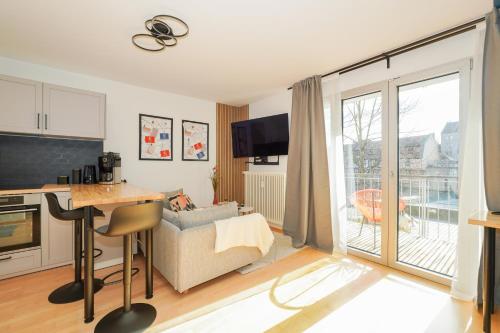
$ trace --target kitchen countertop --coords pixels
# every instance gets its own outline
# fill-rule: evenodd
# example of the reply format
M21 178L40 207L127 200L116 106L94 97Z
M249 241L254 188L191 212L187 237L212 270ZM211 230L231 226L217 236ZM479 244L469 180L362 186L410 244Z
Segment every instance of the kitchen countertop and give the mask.
M56 184L47 184L40 188L30 189L29 188L25 189L0 190L0 195L16 195L32 193L37 193L60 192L67 192L71 191L71 188L69 184L60 185Z

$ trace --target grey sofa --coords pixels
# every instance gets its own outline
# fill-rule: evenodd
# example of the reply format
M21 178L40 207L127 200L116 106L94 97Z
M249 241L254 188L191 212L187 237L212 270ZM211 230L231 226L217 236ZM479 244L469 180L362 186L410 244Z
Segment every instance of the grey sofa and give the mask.
M154 253L153 264L178 292L183 292L192 287L249 264L262 257L261 252L255 247L236 247L217 254L214 252L216 233L214 221L239 215L236 201L223 205L189 211L183 211L176 213L164 208L163 218L160 224L154 231L153 249Z

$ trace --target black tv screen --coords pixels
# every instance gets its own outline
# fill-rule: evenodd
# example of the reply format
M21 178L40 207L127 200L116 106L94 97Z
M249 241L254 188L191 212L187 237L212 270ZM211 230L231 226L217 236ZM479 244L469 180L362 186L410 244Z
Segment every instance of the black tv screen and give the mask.
M288 113L283 114L237 122L231 124L232 130L232 135L233 155L235 158L240 157L260 157L267 156L288 155L289 132Z

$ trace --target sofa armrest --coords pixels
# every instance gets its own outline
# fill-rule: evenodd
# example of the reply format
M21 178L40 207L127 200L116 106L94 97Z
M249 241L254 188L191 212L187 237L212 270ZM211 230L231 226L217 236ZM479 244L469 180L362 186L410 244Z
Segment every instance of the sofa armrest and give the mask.
M154 229L153 236L153 249L154 253L153 258L153 264L155 268L159 270L162 275L177 289L178 283L178 275L179 255L178 251L179 247L179 240L181 232L179 228L166 220L162 219L159 225Z

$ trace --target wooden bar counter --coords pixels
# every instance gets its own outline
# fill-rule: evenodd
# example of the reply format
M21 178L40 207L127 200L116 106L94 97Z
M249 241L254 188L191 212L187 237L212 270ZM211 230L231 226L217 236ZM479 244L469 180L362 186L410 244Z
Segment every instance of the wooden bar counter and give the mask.
M94 206L98 205L115 204L123 204L138 203L146 201L162 200L165 196L161 193L144 189L125 183L108 185L91 184L93 185L70 185L73 208L84 208L85 238L84 242L85 246L84 287L84 321L88 323L94 320L94 284L86 281L94 281ZM145 231L146 238L145 242L146 276L146 298L151 298L153 295L152 254L152 229Z
M161 193L144 189L125 183L110 185L91 184L93 185L71 185L71 193L73 204L73 208L79 208L87 206L92 206L110 204L134 202L154 200L162 200L165 196Z
M487 333L491 333L491 315L494 311L495 263L495 254L496 248L495 244L496 238L496 230L500 228L500 215L491 212L481 211L482 212L477 212L470 216L468 222L470 224L484 227L483 252L483 328L483 332Z

